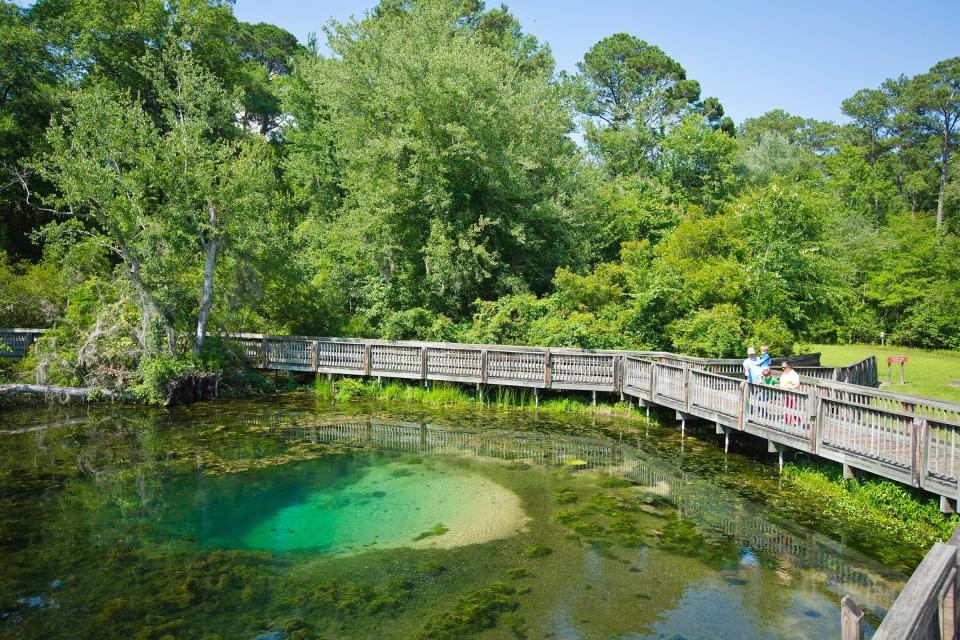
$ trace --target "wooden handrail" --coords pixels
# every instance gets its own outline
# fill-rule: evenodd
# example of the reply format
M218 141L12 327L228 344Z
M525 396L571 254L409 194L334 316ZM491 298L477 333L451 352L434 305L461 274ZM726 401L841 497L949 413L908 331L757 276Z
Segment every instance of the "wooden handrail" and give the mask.
M958 571L958 540L960 536L959 526L948 543L935 543L918 566L877 629L873 640L954 640L957 635L958 591L957 587ZM841 601L841 618L842 640L864 640L862 620L858 626L852 622L853 612L859 612L859 608L848 595Z

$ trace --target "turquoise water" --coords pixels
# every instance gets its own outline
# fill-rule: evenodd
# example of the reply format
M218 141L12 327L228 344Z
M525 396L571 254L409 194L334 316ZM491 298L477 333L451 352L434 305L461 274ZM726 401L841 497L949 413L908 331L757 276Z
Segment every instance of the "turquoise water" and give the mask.
M0 455L0 638L289 639L350 638L818 638L838 635L838 601L848 593L866 608L871 631L903 585L904 577L804 519L802 497L784 494L773 471L739 455L724 456L697 436L683 440L656 425L483 411L431 413L394 406L331 406L293 395L256 402L226 402L162 412L127 408L6 410ZM788 513L770 505L791 503Z
M509 517L498 504L506 495L514 505L512 510L522 514L516 496L480 475L460 470L401 463L371 467L360 477L345 486L326 487L308 495L303 500L279 509L253 526L239 538L220 538L211 540L211 545L272 551L311 550L333 554L355 553L376 548L443 546L447 547L511 536L525 523Z

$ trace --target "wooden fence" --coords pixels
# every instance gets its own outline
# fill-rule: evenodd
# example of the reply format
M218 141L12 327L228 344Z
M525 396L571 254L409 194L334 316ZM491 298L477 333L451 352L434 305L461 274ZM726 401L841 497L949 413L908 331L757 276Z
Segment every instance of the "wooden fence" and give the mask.
M954 640L957 636L959 607L958 602L958 552L960 548L960 528L959 526L948 543L935 543L915 571L874 634L874 640ZM863 612L851 597L847 596L841 600L841 620L842 640L864 640Z
M18 359L25 356L38 337L44 333L44 329L0 329L0 357L13 358Z
M960 473L960 404L899 395L833 379L841 377L869 382L877 371L873 357L847 367L829 369L829 377L802 376L802 389L794 391L745 383L740 372L740 361L696 358L669 353L568 349L465 344L234 334L229 338L240 344L249 360L261 368L335 374L511 386L546 389L620 393L642 403L675 409L680 417L697 417L711 421L729 433L740 431L768 439L772 446L790 447L935 493L952 501L957 499ZM811 354L805 363L819 361L819 354Z

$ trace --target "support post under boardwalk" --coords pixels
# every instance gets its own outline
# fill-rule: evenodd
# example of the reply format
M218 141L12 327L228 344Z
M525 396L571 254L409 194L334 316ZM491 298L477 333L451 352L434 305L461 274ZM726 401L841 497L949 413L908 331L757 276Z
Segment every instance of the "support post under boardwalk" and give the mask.
M535 408L539 408L539 393L538 388L534 387Z
M677 410L676 413L676 418L681 421L681 434L682 438L685 437L685 430L687 414L684 412Z
M841 640L863 640L864 636L864 614L857 604L848 596L844 596L841 601Z
M782 474L784 462L784 457L785 445L773 442L772 440L768 440L768 452L778 452L778 460L779 472Z
M730 436L731 427L724 425L722 425L719 423L715 423L716 433L724 435L724 452L728 453L729 450Z

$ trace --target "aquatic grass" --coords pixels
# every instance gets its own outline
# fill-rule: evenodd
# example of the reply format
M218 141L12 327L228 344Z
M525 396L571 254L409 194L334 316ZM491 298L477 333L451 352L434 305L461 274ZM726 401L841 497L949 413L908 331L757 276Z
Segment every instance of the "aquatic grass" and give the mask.
M429 618L421 631L414 636L416 640L459 640L497 626L500 615L516 610L519 604L516 598L518 591L515 587L503 582L496 582L489 586L478 589L461 598L450 611L435 615Z
M419 541L429 537L442 536L450 530L442 523L437 523L434 527L418 534L411 539L414 541Z
M918 549L926 549L935 542L947 540L960 523L960 516L940 513L938 499L917 492L888 480L864 475L861 479L843 479L841 468L837 465L800 461L785 465L783 479L817 502L825 515L846 524L850 528L868 527L881 530Z
M621 401L615 403L601 402L595 403L577 395L539 399L534 389L505 386L487 386L477 392L454 382L431 382L425 387L422 382L397 380L385 381L376 379L344 378L333 380L318 375L314 386L315 394L320 400L343 402L377 401L411 403L442 407L461 406L484 406L507 410L538 410L546 413L584 415L597 415L635 419L645 419L644 414L630 403Z
M526 547L523 551L523 555L528 558L540 558L549 555L554 551L551 548L541 544L534 544Z

